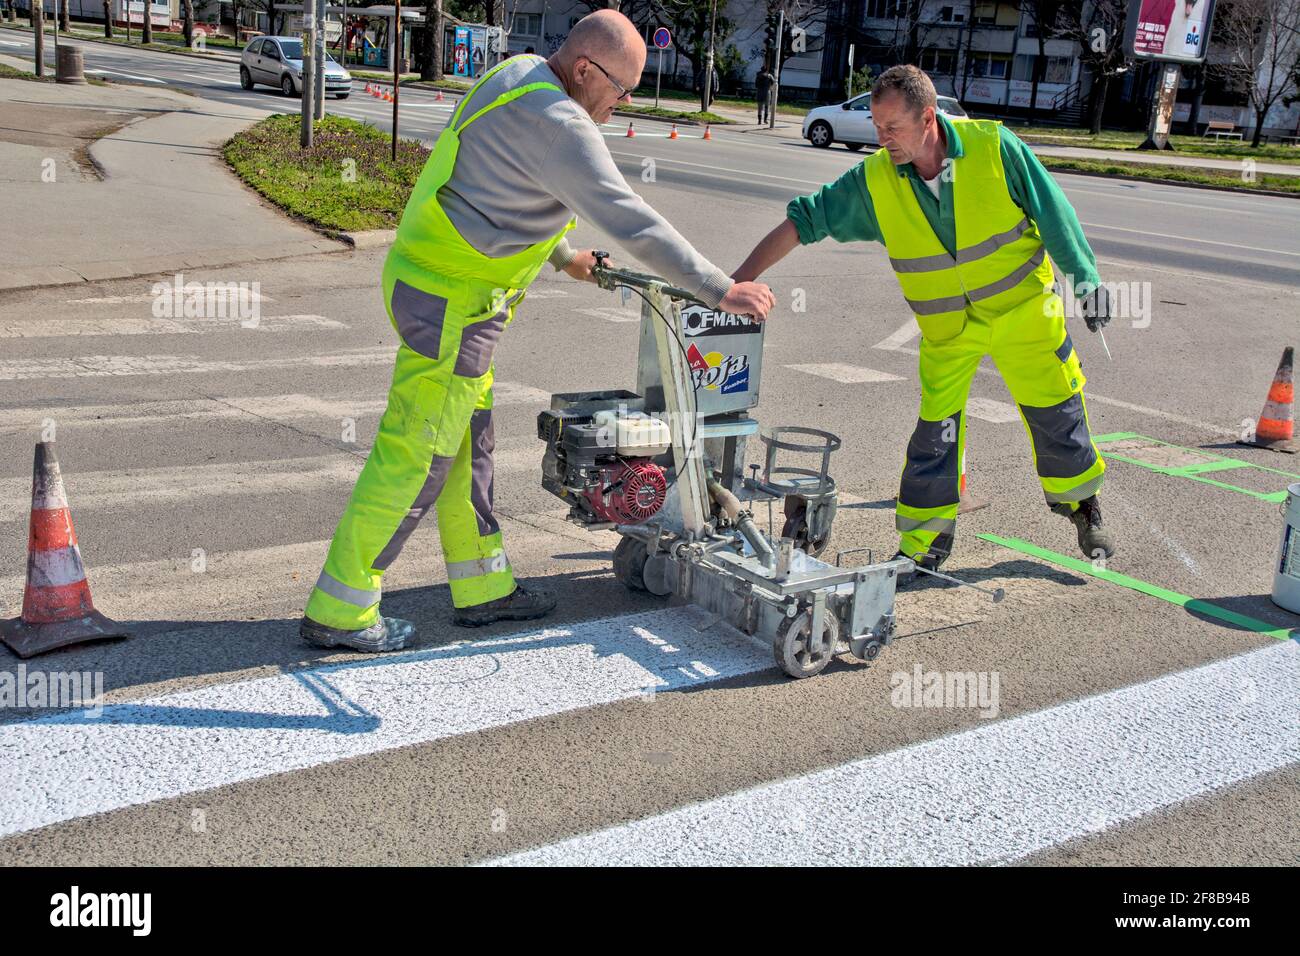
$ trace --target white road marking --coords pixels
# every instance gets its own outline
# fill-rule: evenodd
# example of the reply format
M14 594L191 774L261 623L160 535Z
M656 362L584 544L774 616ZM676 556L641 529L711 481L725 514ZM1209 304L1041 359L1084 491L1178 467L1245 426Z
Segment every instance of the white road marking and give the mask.
M499 859L506 865L972 865L1008 862L1300 761L1296 706L1300 691L1300 646L1289 640L1242 655L781 782L772 783Z
M393 363L394 349L388 346L344 351L330 355L310 355L224 361L207 361L191 356L161 355L96 355L68 358L0 360L0 381L8 381L59 378L178 374L202 374L214 372L253 372L308 367L349 367L380 366Z
M0 835L14 834L74 818L594 706L700 685L772 667L770 653L728 626L708 623L698 612L681 607L306 669L281 675L106 706L100 718L76 711L0 726ZM288 627L283 639L299 640Z
M902 351L905 346L920 335L920 329L915 319L909 319L906 323L885 339L873 346L877 349L893 351Z
M330 488L350 489L360 472L369 446L359 443L355 454L344 452L316 456L113 471L81 471L65 480L72 506L80 512L89 508L110 510L137 507L146 502L152 506L218 497L284 494L314 494ZM29 476L0 477L0 522L24 520L29 514L31 483ZM505 448L499 447L494 455L494 473L524 472L538 468L542 454L541 442L531 438Z
M968 398L966 406L967 413L972 417L995 424L1007 423L1020 421L1020 416L1016 406L1005 402L973 396Z
M120 304L140 302L152 302L159 296L152 292L125 295L98 297L80 298L65 300L65 304ZM245 297L247 302L266 303L272 303L274 299L250 287L241 291L241 295ZM165 282L157 283L166 286L170 289L174 289L174 284Z
M826 364L789 365L785 368L847 384L876 383L903 381L904 377L864 367L835 363Z
M655 157L657 163L670 163L703 169L713 172L728 172L737 174L751 180L756 177L819 187L824 184L819 182L769 174L757 171L737 169L713 164L694 163L670 157ZM639 160L643 157L614 150L609 150L613 154Z
M238 318L218 319L156 319L149 317L122 317L110 319L57 319L43 318L22 323L0 324L0 338L36 338L99 335L196 334L214 331L247 332L279 332L309 329L348 329L345 323L317 315L261 316L254 325L244 326Z
M576 309L575 311L582 314L616 323L632 323L640 321L639 313L633 310L615 307L600 307L598 308L590 308Z
M1091 228L1099 228L1129 233L1142 236L1146 238L1161 238L1170 239L1181 242L1193 242L1239 249L1256 252L1263 252L1300 258L1300 252L1291 252L1277 248L1259 247L1234 243L1154 232L1148 229L1136 229L1104 224L1083 222L1082 225Z
M104 69L85 69L84 72L90 74L110 74L151 83L163 84L166 81L156 78L132 74L114 70Z

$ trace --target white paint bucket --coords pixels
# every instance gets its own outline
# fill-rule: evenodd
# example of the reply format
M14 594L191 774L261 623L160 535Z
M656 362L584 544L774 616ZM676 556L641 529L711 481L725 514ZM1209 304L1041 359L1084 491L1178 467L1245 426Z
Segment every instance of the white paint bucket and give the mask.
M1284 526L1275 571L1272 595L1273 602L1284 609L1300 614L1300 481L1288 486L1288 496L1283 504Z

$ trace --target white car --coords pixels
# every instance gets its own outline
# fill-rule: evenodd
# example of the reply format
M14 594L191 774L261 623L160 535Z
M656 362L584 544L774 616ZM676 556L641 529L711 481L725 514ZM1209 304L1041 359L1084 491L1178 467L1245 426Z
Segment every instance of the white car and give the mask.
M867 92L838 105L819 107L810 111L804 119L802 135L815 146L825 148L836 142L842 143L851 150L859 150L865 145L878 145L878 140L871 112L871 93ZM955 98L941 95L937 97L939 111L950 117L959 118L968 116Z
M299 37L257 37L243 49L239 72L242 89L251 90L257 83L279 87L286 97L302 91L302 42ZM325 92L345 100L350 93L352 82L351 75L326 52L324 79Z

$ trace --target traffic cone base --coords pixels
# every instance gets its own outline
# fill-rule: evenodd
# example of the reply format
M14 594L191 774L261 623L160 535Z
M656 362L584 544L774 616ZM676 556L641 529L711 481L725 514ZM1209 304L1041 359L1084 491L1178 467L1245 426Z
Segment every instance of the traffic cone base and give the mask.
M1287 346L1284 351L1269 391L1264 408L1257 422L1252 441L1238 440L1239 444L1292 454L1300 453L1300 444L1297 440L1294 429L1294 347Z
M0 637L19 657L26 658L67 645L105 638L130 636L124 628L95 610L70 515L54 449L53 443L37 443L35 453L26 586L21 616L0 624Z
M632 121L630 121L626 135L627 138L635 137L635 133L634 128Z

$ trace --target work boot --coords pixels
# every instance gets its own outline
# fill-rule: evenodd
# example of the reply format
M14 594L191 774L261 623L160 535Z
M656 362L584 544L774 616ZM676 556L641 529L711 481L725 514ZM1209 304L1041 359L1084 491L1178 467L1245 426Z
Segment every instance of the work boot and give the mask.
M1072 509L1069 502L1057 503L1050 508L1053 512L1066 516L1075 525L1079 546L1084 556L1090 560L1109 558L1116 552L1112 538L1104 528L1098 496L1094 495L1077 503L1076 507Z
M456 609L453 618L455 624L465 627L477 627L503 620L531 620L547 616L556 606L556 599L548 592L534 586L525 587L522 583L516 583L515 590L508 595L485 603Z
M403 649L415 634L415 626L409 621L391 617L379 617L373 625L364 629L346 630L327 627L304 616L300 624L300 636L313 645L326 648L347 647L364 652L383 652Z
M937 570L942 563L944 559L926 551L910 558L916 565L927 570ZM917 579L927 577L923 573L913 570L898 573L896 584L896 591L904 590L916 583ZM900 551L895 554L891 560L910 557Z

